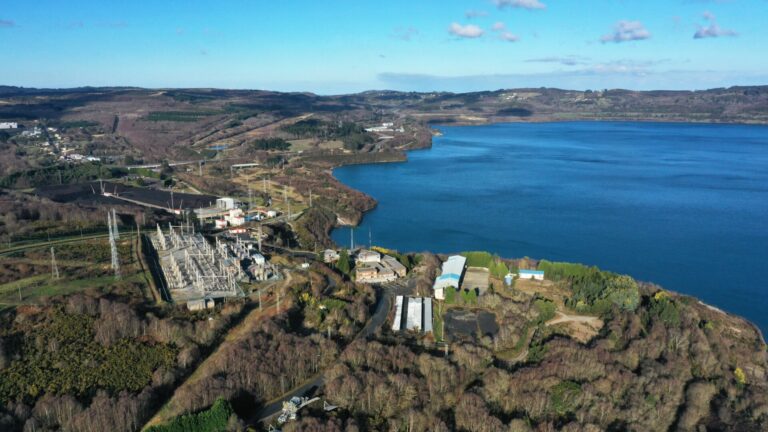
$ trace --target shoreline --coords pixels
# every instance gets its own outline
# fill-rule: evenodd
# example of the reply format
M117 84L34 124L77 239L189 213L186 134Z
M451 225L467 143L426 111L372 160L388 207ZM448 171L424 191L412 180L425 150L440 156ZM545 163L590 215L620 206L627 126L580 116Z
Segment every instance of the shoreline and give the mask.
M407 154L411 151L432 149L434 137L444 135L437 127L450 127L487 126L500 124L541 123L603 122L603 120L580 120L551 120L531 122L526 121L510 122L506 121L498 122L460 124L456 123L436 123L427 125L431 135L428 145L422 147L403 149L401 153L405 156L403 160L378 162L374 161L335 165L330 170L331 174L335 180L347 187L373 199L375 204L370 209L363 211L356 224L338 224L338 218L326 234L334 247L343 248L343 246L337 243L331 236L333 230L346 227L351 228L359 226L367 213L376 209L379 203L376 198L341 181L335 174L336 168L341 168L348 165L362 165L383 163L408 162ZM762 343L766 345L765 334L759 325L740 314L724 310L717 306L706 303L697 296L664 289L681 297L691 297L703 307L741 320L754 330L758 335ZM620 122L631 123L647 123L691 125L699 126L704 125L723 126L723 125L768 127L768 124L724 123L681 121L660 121L656 120L646 121L630 120L632 121L617 120L609 122L616 123Z

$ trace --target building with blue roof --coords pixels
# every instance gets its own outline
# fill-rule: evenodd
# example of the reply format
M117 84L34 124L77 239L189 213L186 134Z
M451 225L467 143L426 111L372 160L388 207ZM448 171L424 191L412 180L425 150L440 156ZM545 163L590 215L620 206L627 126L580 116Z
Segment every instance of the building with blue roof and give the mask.
M459 255L455 255L450 257L443 263L441 275L436 278L433 288L434 290L434 295L436 299L444 300L445 297L444 290L449 287L459 288L464 272L466 264L466 258Z

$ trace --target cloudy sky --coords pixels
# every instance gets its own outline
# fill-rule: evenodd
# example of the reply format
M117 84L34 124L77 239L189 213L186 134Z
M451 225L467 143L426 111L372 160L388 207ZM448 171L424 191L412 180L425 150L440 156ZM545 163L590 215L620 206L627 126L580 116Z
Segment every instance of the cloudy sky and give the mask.
M103 1L66 0L31 1L3 0L0 4L0 84L42 87L105 86L257 88L330 94L376 89L469 91L504 88L544 86L577 89L627 88L634 89L699 89L733 85L768 84L768 0L284 0L277 2L264 0L180 1L161 0Z

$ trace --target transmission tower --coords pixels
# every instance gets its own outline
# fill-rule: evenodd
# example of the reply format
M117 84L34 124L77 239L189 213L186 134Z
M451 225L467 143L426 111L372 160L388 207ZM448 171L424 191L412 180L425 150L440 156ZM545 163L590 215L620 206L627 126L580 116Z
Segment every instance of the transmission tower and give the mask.
M55 279L59 279L59 273L57 265L55 256L54 247L52 246L50 250L51 254L51 266L52 278Z
M111 215L108 211L109 243L110 241L111 255L112 259L111 262L111 266L115 273L115 276L118 280L120 277L119 263L113 223L111 219Z
M258 229L258 249L259 253L262 253L262 226L263 225L259 224Z
M112 215L113 231L116 241L120 239L120 237L118 229L116 213L115 209L113 207L112 211Z

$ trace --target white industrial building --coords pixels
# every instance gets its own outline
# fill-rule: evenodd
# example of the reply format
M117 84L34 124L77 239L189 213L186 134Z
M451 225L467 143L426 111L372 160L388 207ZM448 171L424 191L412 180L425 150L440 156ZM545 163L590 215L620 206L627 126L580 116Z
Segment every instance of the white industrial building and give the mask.
M18 127L18 123L14 122L0 122L0 129L17 129Z
M380 262L381 258L381 254L377 252L365 249L361 249L356 255L355 260L356 264L367 263L376 263Z
M436 278L433 288L435 298L441 300L445 299L444 288L452 287L456 288L460 287L460 283L464 273L466 264L466 258L460 255L455 255L450 257L443 263L441 275Z
M538 270L531 270L519 269L519 278L521 279L544 280L545 272Z
M219 209L228 210L235 209L236 207L236 203L234 198L226 197L221 197L223 198L218 198L216 201L216 207Z
M392 327L393 331L411 330L420 331L424 333L429 333L433 331L432 318L432 298L397 296L395 306L395 315Z

